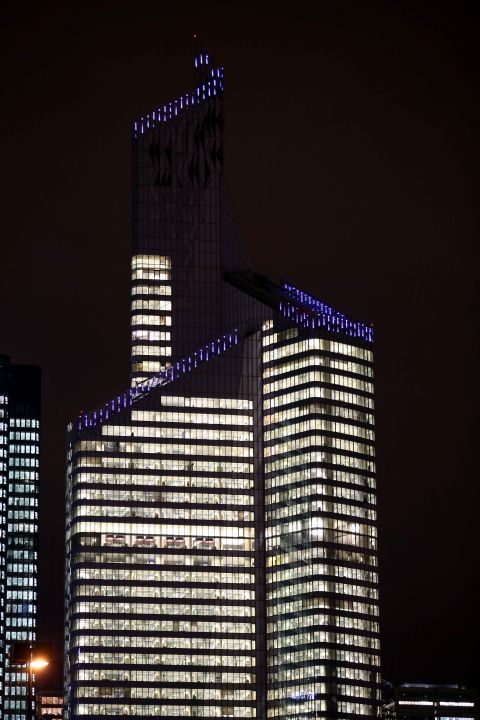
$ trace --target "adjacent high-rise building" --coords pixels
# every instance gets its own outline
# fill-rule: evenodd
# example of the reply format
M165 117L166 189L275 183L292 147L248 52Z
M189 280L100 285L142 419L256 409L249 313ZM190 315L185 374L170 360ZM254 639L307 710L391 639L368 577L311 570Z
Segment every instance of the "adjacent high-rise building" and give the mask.
M292 719L376 717L379 706L379 624L374 441L372 330L290 284L276 283L250 272L223 186L223 71L204 53L196 54L196 89L136 120L133 131L133 240L131 292L132 362L130 386L107 403L70 424L67 481L66 639L66 716L71 720L84 716L191 718L223 717Z
M24 669L12 666L9 661L11 644L16 641L35 642L37 624L38 528L40 402L41 384L39 367L10 364L8 356L0 355L0 717L6 720L26 720L30 717L28 705L29 701L28 676Z

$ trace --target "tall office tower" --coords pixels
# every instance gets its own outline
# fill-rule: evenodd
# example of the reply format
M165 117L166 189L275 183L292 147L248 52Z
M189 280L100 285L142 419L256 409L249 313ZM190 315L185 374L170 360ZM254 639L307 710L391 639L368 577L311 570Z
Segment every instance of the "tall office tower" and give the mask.
M28 675L20 669L10 666L9 653L13 641L35 641L37 624L38 526L40 401L40 368L10 364L8 357L0 355L0 590L0 716L6 720L26 720L30 716L28 712Z
M352 718L377 715L380 687L371 328L350 319L291 285L274 283L249 271L223 188L223 71L204 53L197 53L195 90L139 119L133 126L132 369L129 389L70 424L67 479L66 640L66 716L158 716L166 718Z

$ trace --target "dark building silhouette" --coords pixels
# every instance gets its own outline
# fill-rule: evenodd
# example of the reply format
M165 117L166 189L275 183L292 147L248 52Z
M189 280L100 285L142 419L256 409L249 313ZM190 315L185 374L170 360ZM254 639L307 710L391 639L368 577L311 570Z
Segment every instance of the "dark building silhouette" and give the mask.
M444 720L476 720L478 716L476 708L476 691L455 684L447 685L435 684L407 683L393 689L393 698L383 705L383 717L387 720L433 720L437 719Z
M87 716L303 718L375 716L379 705L379 624L374 447L372 328L349 318L287 282L274 282L250 272L223 186L223 71L200 51L195 59L196 89L135 121L133 135L132 366L130 388L69 426L67 493L66 632L66 714L70 719Z
M13 641L35 641L37 628L38 521L41 379L39 367L10 364L8 356L0 355L0 584L0 716L6 720L25 720L28 716L28 677L24 669L12 666L9 661L10 649Z

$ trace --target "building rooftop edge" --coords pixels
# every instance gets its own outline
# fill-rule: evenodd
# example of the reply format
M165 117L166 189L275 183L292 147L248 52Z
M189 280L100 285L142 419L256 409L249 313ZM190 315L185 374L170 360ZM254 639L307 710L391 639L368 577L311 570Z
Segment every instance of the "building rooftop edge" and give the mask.
M222 94L224 87L223 81L224 75L223 67L211 64L208 53L201 51L194 56L194 66L197 71L197 84L194 89L141 116L134 120L132 129L133 137L137 138L152 129L186 112L192 107L208 99Z

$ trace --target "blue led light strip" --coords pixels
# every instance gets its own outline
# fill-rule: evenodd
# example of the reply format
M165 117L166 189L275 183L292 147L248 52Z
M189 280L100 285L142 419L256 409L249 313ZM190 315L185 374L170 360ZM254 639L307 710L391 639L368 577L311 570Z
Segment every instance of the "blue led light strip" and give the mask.
M112 399L101 407L89 413L80 415L77 426L79 431L93 427L106 421L113 415L130 407L137 401L146 397L154 390L169 384L188 372L192 371L200 364L207 362L212 358L222 354L238 344L238 329L228 333L203 346L192 354L175 363L155 376L143 382Z
M145 133L150 129L175 117L181 114L189 108L202 102L211 97L217 96L223 93L224 86L223 81L224 75L223 68L215 68L211 66L208 79L192 91L178 98L173 100L159 108L134 121L133 126L133 134L135 138ZM209 60L208 55L203 54L195 58L195 68L199 65L208 65Z
M297 324L310 328L319 328L338 333L349 337L362 339L367 342L373 342L373 327L350 319L330 306L318 300L301 290L287 283L283 283L283 289L287 295L292 297L293 302L280 302L279 310L282 315ZM295 304L294 300L309 307L307 311Z

